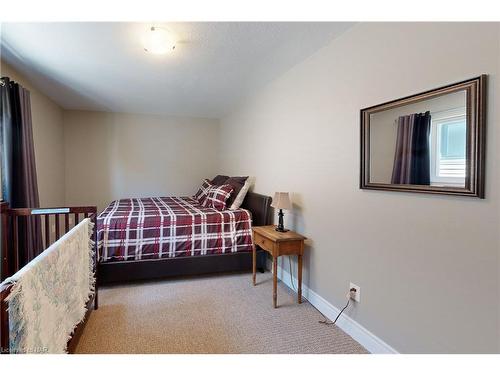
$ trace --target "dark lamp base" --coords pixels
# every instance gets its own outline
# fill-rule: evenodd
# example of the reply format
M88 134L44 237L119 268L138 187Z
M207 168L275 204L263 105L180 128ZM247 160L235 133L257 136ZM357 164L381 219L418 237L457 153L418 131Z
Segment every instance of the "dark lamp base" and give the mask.
M276 231L281 232L286 232L289 230L284 228L283 217L284 216L283 211L284 210L280 209L278 214L279 218L279 223L275 229Z
M276 231L281 232L286 232L290 231L288 229L280 228L277 226L275 229Z

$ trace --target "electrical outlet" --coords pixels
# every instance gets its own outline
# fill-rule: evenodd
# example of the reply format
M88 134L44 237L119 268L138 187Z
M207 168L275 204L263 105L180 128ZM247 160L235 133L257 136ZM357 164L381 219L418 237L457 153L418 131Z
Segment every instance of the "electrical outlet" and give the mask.
M350 285L349 290L354 289L352 288L356 289L356 292L352 293L351 294L353 300L359 303L360 301L360 287L355 284L351 282L350 281Z

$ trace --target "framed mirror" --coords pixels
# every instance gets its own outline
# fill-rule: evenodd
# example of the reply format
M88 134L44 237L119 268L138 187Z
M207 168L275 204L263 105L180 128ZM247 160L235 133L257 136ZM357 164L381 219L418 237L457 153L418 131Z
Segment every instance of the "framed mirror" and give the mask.
M486 91L486 74L475 78L367 108L361 110L361 156L360 189L368 189L457 195L484 198L484 187Z

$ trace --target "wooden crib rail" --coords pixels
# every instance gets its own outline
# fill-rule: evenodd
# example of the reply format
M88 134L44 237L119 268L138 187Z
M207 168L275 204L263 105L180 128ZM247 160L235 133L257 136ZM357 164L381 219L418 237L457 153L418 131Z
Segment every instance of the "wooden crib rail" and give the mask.
M14 274L32 259L24 257L21 263L18 233L20 221L35 218L40 221L43 240L43 249L39 249L35 256L42 252L80 222L83 218L89 218L95 225L92 236L95 242L94 269L96 281L94 294L87 306L88 310L87 317L93 302L94 309L98 309L97 262L98 258L97 249L97 206L35 208L9 208L6 202L0 202L2 227L2 280ZM6 299L10 293L11 285L0 286L0 354L8 354L9 342L9 325ZM73 351L83 327L81 323L68 343L69 352Z
M97 214L97 206L80 206L78 207L62 207L40 208L5 208L3 211L3 230L7 237L4 241L5 246L3 251L2 274L2 279L12 275L16 272L32 259L25 259L21 262L19 247L18 228L22 220L31 217L38 218L42 230L43 240L43 248L39 249L35 256L48 247L80 222L80 217L85 218L91 218L95 223Z

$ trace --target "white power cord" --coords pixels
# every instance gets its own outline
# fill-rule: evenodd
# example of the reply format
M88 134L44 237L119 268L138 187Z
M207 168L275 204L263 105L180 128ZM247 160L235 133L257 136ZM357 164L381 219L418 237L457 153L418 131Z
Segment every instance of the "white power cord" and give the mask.
M295 293L296 292L295 285L294 287L293 277L291 261L291 257L288 257L289 261L290 277L290 278L292 289Z

